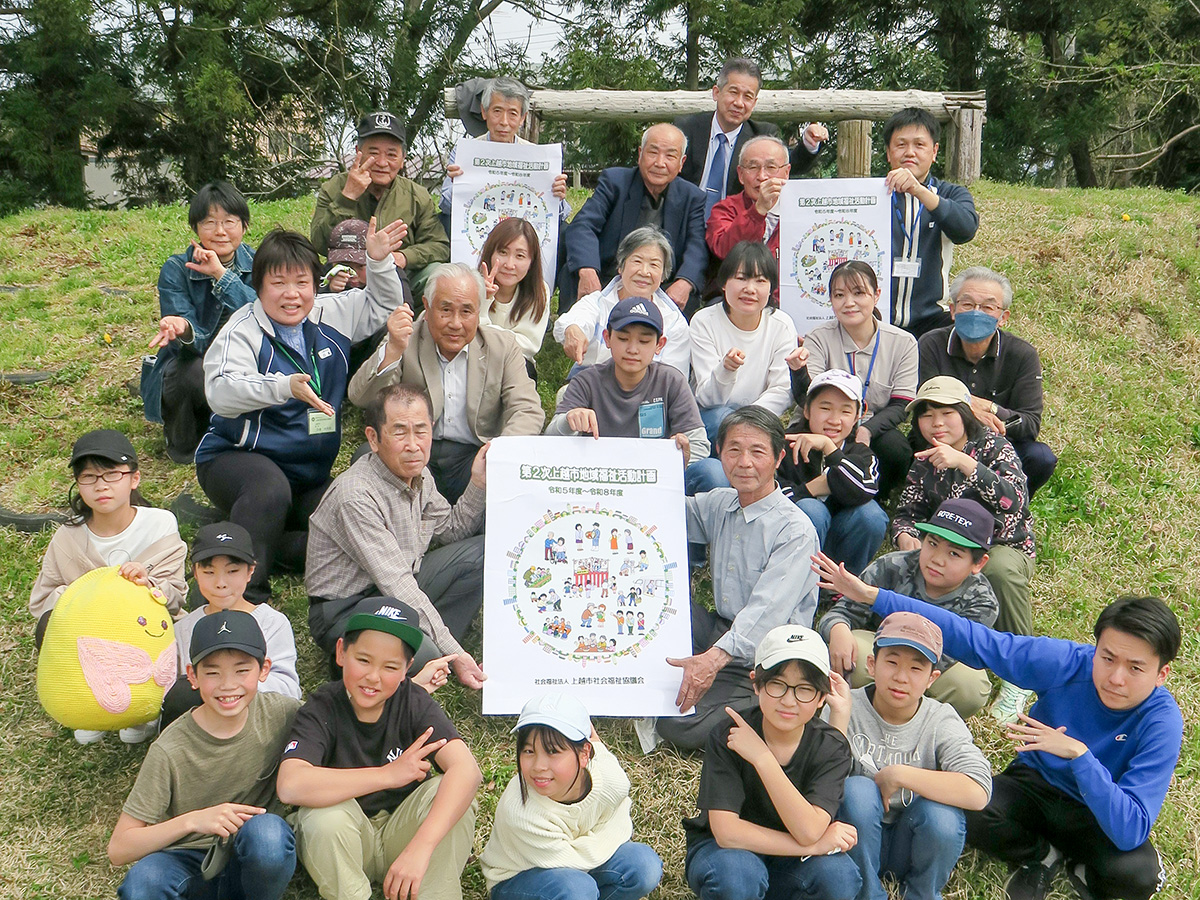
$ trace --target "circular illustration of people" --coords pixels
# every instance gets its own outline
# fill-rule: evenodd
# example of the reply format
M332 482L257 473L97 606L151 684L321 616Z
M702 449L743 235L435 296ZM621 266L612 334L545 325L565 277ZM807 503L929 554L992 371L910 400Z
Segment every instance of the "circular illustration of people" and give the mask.
M623 656L638 655L655 639L663 622L676 613L670 575L677 563L668 561L654 534L655 526L645 526L623 513L596 508L570 507L558 512L549 511L532 526L509 554L509 604L530 642L563 659L583 663L614 661Z
M791 272L805 299L826 308L830 307L827 284L830 273L841 263L852 260L865 261L879 274L883 265L884 251L877 240L873 230L864 229L860 224L849 220L823 222L812 227L791 251Z
M465 215L463 228L473 254L479 255L488 236L496 225L507 218L516 217L526 219L535 227L544 248L547 240L550 210L544 197L538 192L523 184L513 182L486 185L472 197Z

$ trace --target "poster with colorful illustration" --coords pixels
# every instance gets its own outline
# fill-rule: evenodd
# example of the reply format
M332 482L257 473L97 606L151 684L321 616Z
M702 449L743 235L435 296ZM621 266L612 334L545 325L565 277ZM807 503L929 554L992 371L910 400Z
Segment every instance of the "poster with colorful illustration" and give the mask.
M867 263L875 270L882 292L877 308L886 321L890 315L891 255L891 202L882 178L804 179L788 181L781 193L777 208L780 214L780 304L793 320L801 336L833 317L828 291L829 274L840 264L849 260L859 260Z
M568 691L581 699L592 714L611 716L678 716L675 704L682 670L668 665L665 658L691 655L689 586L681 454L671 440L542 436L497 438L488 453L484 599L483 667L488 676L483 689L484 714L517 714L529 698L552 690Z
M562 144L505 144L467 138L459 141L455 151L455 161L464 171L453 183L451 222L451 261L477 266L484 242L496 224L507 218L516 217L528 220L540 236L543 274L547 283L553 287L556 263L560 204L552 192L554 179L562 172Z

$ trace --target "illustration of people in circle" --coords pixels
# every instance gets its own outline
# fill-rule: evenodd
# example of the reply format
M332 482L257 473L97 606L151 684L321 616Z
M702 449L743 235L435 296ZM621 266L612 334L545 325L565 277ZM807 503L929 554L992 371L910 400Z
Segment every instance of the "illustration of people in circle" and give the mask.
M495 226L505 219L515 217L526 219L532 224L545 247L549 234L550 208L542 194L525 185L513 182L488 185L481 189L472 197L464 219L463 229L473 253L477 255L481 250L487 237ZM557 200L553 213L557 215Z
M878 274L882 271L885 256L884 249L876 238L874 230L865 229L855 221L825 221L812 227L790 251L790 274L796 281L805 299L825 308L830 308L827 285L830 273L841 263L851 260L866 261Z
M678 563L668 560L652 526L643 525L627 514L595 507L569 507L559 511L548 510L527 532L509 554L510 601L504 607L513 610L530 643L539 644L545 652L579 663L606 662L643 652L658 634L661 626L676 610L673 603L671 572ZM573 537L568 554L564 534Z

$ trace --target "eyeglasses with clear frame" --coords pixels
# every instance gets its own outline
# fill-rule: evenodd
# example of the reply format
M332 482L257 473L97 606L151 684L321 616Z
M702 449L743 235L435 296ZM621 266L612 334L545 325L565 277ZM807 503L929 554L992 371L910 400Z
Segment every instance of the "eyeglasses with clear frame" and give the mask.
M782 699L790 690L800 704L811 702L818 696L818 690L813 685L806 682L794 685L790 685L781 680L773 679L766 682L762 689L768 696L774 699Z
M133 474L131 470L107 470L101 473L84 473L80 475L75 479L77 484L86 486L95 485L97 481L102 480L107 483L116 483L122 480L125 476Z

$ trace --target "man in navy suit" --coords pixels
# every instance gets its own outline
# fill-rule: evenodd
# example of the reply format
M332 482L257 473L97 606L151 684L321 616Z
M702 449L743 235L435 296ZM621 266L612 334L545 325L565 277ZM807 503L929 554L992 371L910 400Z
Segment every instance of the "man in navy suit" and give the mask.
M699 113L677 118L675 123L684 133L692 150L681 171L681 177L706 191L705 218L717 202L743 189L738 176L737 161L743 145L753 137L779 134L777 126L772 123L754 121L750 117L755 107L761 83L761 71L757 64L745 58L733 58L725 62L711 91L717 106L715 114ZM811 168L828 133L820 123L808 123L799 141L789 154L791 177L799 177Z
M682 310L694 289L703 285L706 262L704 193L697 187L677 177L686 159L687 141L681 130L669 123L652 124L643 135L636 168L614 167L603 170L594 192L564 231L562 239L566 249L566 262L558 276L560 313L568 309L578 297L601 290L616 273L616 252L621 239L635 228L650 224L660 226L668 236L677 262L673 280L664 281L664 290Z

